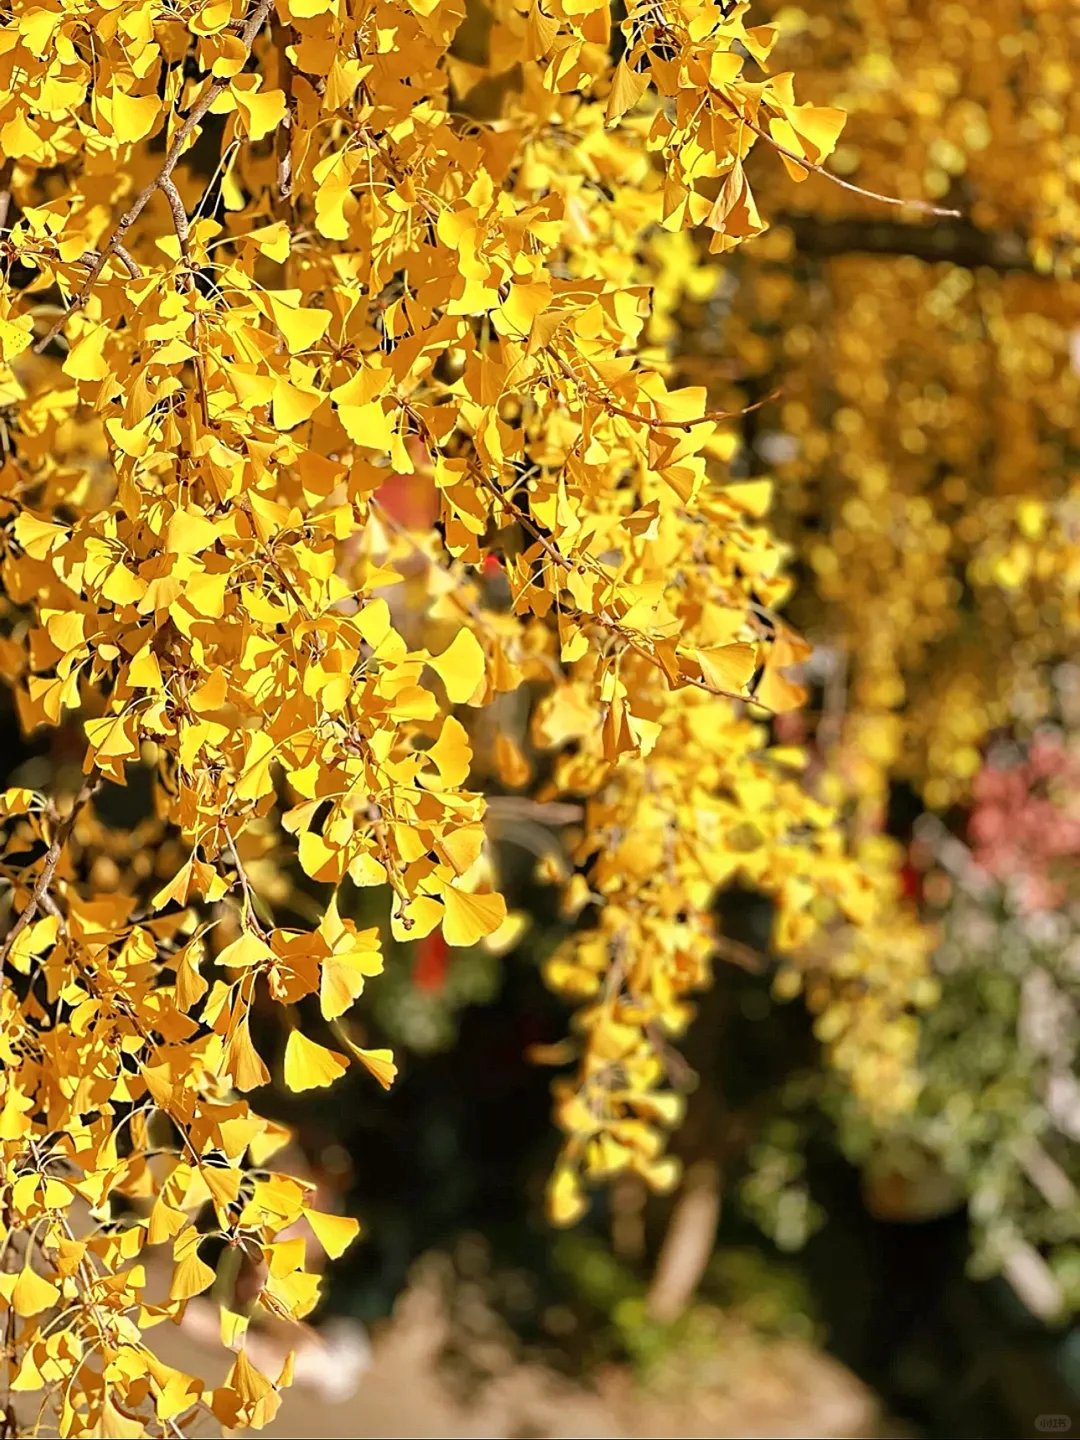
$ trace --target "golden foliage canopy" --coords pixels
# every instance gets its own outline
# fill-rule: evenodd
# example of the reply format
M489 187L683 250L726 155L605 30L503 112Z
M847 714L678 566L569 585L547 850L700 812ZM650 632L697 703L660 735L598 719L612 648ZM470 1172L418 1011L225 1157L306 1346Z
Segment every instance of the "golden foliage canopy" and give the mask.
M593 0L495 0L479 63L456 44L466 15L459 0L219 0L177 7L150 0L17 2L0 12L0 136L3 665L25 729L82 725L82 788L3 795L3 873L15 898L3 958L0 1119L9 1391L36 1396L63 1436L177 1433L206 1406L227 1426L265 1424L289 1375L261 1376L243 1350L244 1317L223 1311L223 1339L239 1351L226 1383L214 1390L156 1360L149 1331L211 1285L214 1246L240 1247L261 1266L260 1306L296 1319L313 1310L319 1285L285 1231L303 1214L330 1255L342 1253L357 1224L313 1211L306 1185L266 1167L285 1135L247 1104L279 1059L290 1090L329 1086L355 1062L389 1086L395 1062L350 1026L349 1009L382 965L380 935L350 915L357 887L385 887L392 936L467 946L513 932L485 828L485 789L528 785L531 765L509 717L527 715L531 749L549 753L537 798L577 797L585 807L563 908L590 917L548 963L549 981L580 1004L575 1073L556 1085L565 1144L550 1189L553 1218L569 1222L583 1209L582 1181L630 1167L660 1189L676 1180L662 1140L681 1109L664 1056L689 1019L688 994L708 980L716 890L738 878L776 897L778 946L793 953L823 930L875 922L895 887L889 868L851 858L834 811L802 782L803 751L769 744L768 715L799 705L803 693L785 672L807 649L775 614L789 594L785 549L766 527L770 484L730 479L731 429L702 386L671 388L673 315L682 293L717 281L687 233L702 226L715 257L764 230L744 164L758 147L796 179L822 168L841 135L840 110L796 101L791 74L769 70L775 27L750 24L746 2L635 0L619 21ZM911 1036L881 1023L920 1002L925 945L906 964L872 966L823 1031L865 1096L887 1108L910 1095ZM104 783L123 786L135 767L152 773L153 812L119 832L96 809ZM266 995L281 1008L280 1057L258 1053L250 1012ZM429 520L404 524L386 498L403 480L427 500ZM156 1246L173 1257L168 1295L147 1294L145 1257ZM482 710L507 721L490 751L474 743ZM305 888L322 894L318 920L305 927L292 900Z

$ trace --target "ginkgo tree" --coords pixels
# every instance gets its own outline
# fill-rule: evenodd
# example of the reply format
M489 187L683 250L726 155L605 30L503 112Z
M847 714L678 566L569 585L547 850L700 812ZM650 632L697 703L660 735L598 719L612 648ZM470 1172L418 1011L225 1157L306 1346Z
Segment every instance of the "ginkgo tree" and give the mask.
M791 74L769 74L774 28L750 25L746 2L642 0L618 12L587 0L494 0L481 65L457 53L460 0L17 1L0 12L0 348L3 667L24 729L78 725L86 743L79 790L4 792L2 872L12 897L3 960L0 1117L7 1433L44 1424L67 1436L177 1434L207 1409L226 1427L264 1425L290 1375L263 1376L244 1351L245 1317L223 1308L222 1335L236 1362L216 1390L156 1358L152 1330L210 1287L221 1246L243 1250L261 1278L257 1304L282 1317L305 1317L319 1299L300 1241L282 1237L302 1214L332 1258L356 1236L357 1222L314 1210L309 1186L271 1167L287 1135L248 1105L278 1066L292 1091L330 1085L355 1062L388 1087L395 1061L350 1027L349 1009L382 967L380 928L358 927L357 889L383 888L393 937L469 946L512 929L485 827L484 784L524 787L530 765L511 736L474 755L474 717L524 696L533 746L552 753L538 798L574 797L585 805L563 903L582 925L547 965L550 982L578 1004L573 1072L556 1083L557 1119L567 1138L549 1189L553 1219L569 1223L584 1210L583 1183L630 1168L660 1190L678 1180L663 1139L681 1111L664 1056L710 971L717 889L738 878L776 897L778 947L794 955L817 934L874 921L892 876L849 854L834 812L801 781L802 750L770 744L768 717L802 700L787 668L807 651L776 613L789 594L784 548L769 534L767 482L731 483L726 419L701 388L675 388L663 314L699 270L687 232L702 226L715 257L764 230L742 163L759 144L798 178L822 170L844 123L838 109L796 103ZM908 1042L874 1045L879 1020L918 1003L923 951L909 965L877 967L832 1025L831 1039L863 1037L857 1085L868 1101L902 1105L914 1086ZM105 823L99 801L138 768L152 776L152 807L128 830ZM431 495L431 525L403 525L385 499L402 476ZM277 1002L283 1044L256 1046L250 1021L256 1000ZM323 896L318 923L301 926L289 898L297 876ZM157 1247L172 1256L168 1294L148 1293L144 1260ZM494 117L469 104L483 80L499 96Z

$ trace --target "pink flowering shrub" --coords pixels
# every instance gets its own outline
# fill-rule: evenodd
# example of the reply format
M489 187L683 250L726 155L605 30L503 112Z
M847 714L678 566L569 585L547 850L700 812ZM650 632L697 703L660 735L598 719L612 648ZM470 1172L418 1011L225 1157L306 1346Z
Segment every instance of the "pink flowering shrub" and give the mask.
M1015 906L1025 913L1054 909L1080 890L1077 862L1080 857L1080 758L1058 732L1045 732L1034 739L1025 754L1012 764L987 764L973 782L974 807L969 822L969 837L976 863L1006 888Z

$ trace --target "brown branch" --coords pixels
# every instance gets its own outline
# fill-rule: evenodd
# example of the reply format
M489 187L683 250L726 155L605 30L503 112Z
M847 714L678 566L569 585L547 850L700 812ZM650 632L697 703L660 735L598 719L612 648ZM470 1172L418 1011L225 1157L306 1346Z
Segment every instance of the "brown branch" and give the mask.
M195 279L190 247L190 225L182 198L173 180L168 176L161 176L158 183L169 204L181 254L187 272L182 279L182 288L189 293L195 290ZM201 348L201 330L200 315L196 309L194 316L196 351L193 361L200 410L204 426L210 429L210 419L205 368Z
M275 136L275 147L277 162L277 203L274 210L283 212L287 210L293 194L292 156L291 147L294 116L293 67L286 52L291 28L275 21L272 25L273 40L278 53L280 67L282 72L280 80L285 97L285 114Z
M182 258L190 271L192 267L191 262L189 234L190 230L189 222L183 202L175 183L169 176L160 176L157 184L164 194L169 204ZM190 280L186 288L191 288Z
M58 825L45 857L43 867L26 906L8 932L0 949L0 969L4 964L17 939L32 921L43 904L65 847L80 813L83 808L100 786L100 777L86 779L75 799L71 811Z
M256 910L256 895L241 859L233 836L227 827L223 827L231 854L234 862L244 898L244 906L247 921L258 937L265 942L269 939L268 933L260 922Z
M684 1312L700 1282L711 1256L720 1214L720 1173L716 1160L701 1160L688 1170L666 1232L646 1302L649 1316L660 1323L671 1323Z
M140 279L144 276L141 268L127 250L121 245L116 245L114 252L116 257L128 272L132 279ZM86 265L90 269L100 261L100 252L96 250L88 250L80 257L79 262Z
M12 197L10 186L15 164L12 159L7 159L0 167L0 232L7 228L7 220Z
M554 562L568 573L574 572L575 567L572 561L546 536L538 525L512 498L509 493L503 491L474 463L470 460L469 469L480 482L514 517L533 537Z
M674 1089L684 1094L692 1093L698 1083L698 1077L693 1068L677 1050L669 1043L656 1024L650 1023L645 1028L646 1037L663 1065L667 1080Z
M791 230L797 251L810 256L828 258L851 254L911 256L929 263L947 262L971 269L983 267L999 271L1036 274L1024 236L1008 231L982 231L968 221L954 220L932 226L918 225L890 219L873 220L848 217L830 220L807 214L783 214L776 217L776 223Z
M404 906L409 903L411 898L394 859L385 827L382 806L376 801L372 800L369 805L367 815L389 883L397 895L401 906L400 918L403 928L407 930L412 929L415 922L404 914Z
M521 820L534 821L545 826L558 826L577 823L584 817L583 806L561 802L542 802L522 796L496 795L486 797L486 811L495 818L502 820Z
M34 350L40 354L62 330L70 316L85 306L96 283L110 258L117 254L127 232L138 218L157 189L164 189L164 182L169 180L192 133L218 97L230 84L230 78L222 77L213 81L194 104L173 138L160 171L144 188L121 218L83 285L64 313L36 345ZM260 0L246 22L240 38L245 50L245 56L249 55L256 37L273 5L275 0Z

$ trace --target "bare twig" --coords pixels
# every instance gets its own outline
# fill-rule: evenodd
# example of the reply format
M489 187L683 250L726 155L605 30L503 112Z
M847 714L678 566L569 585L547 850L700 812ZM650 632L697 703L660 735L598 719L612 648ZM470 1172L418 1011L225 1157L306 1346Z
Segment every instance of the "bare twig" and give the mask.
M540 802L526 797L497 795L488 797L486 803L488 811L494 818L512 820L531 820L547 826L558 826L577 823L583 818L584 811L580 805L557 802Z
M244 899L244 906L247 921L260 939L267 941L267 933L258 917L255 904L256 896L240 856L233 836L226 827L225 832L230 851L236 868Z
M1003 1273L1019 1297L1032 1313L1045 1322L1051 1322L1061 1317L1065 1299L1062 1285L1042 1255L1031 1245L1017 1236L1013 1236L1011 1244L1002 1264Z
M43 867L26 906L8 932L0 949L0 967L2 967L19 936L31 923L42 906L65 847L80 813L101 784L100 778L95 776L84 782L74 801L71 811L58 825L46 854Z
M717 423L749 414L776 399L781 392L777 390L745 407L734 411L712 410L688 419L666 420L620 407L609 396L590 389L563 356L548 348L549 352L558 363L564 375L577 385L585 399L601 406L610 414L644 425L652 429L670 429L690 432L694 426L709 423Z
M937 206L928 201L908 199L887 195L864 188L844 179L821 165L811 161L777 141L768 130L744 114L737 104L721 92L715 91L718 97L739 120L782 155L808 172L818 174L845 190L876 202L944 218L956 219L961 218L962 212L955 208Z
M291 201L293 190L292 161L291 149L294 99L293 94L293 83L294 69L286 52L291 28L274 21L272 28L274 43L278 53L281 72L280 78L285 98L285 114L276 132L275 142L277 162L277 176L278 204L275 209L285 211Z
M691 1093L698 1086L698 1076L694 1069L676 1049L669 1043L656 1024L648 1024L645 1029L647 1038L663 1064L667 1079L674 1089L685 1094Z
M768 963L765 956L750 946L727 936L717 935L714 941L714 947L718 956L722 959L738 966L747 972L755 975L764 973Z
M1016 1152L1021 1165L1032 1184L1037 1188L1049 1205L1059 1210L1074 1211L1080 1197L1072 1181L1063 1169L1034 1138L1029 1137L1017 1143Z
M718 410L708 411L689 420L667 420L659 419L621 408L605 397L586 392L588 398L597 400L611 414L646 425L653 429L674 429L688 432L695 426L707 423L717 423L730 419L744 417L777 399L782 392L778 388L753 403L734 411Z

